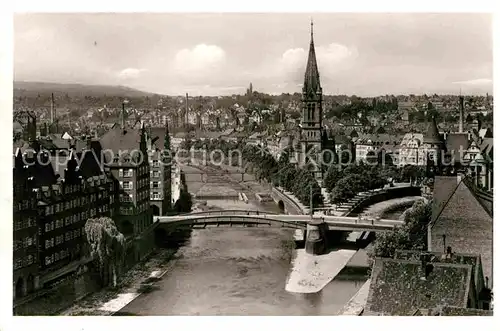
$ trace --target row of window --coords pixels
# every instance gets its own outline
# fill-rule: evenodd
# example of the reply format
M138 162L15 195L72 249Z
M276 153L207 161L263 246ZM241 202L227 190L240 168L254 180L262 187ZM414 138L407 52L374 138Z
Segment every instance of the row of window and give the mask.
M86 220L90 217L94 217L98 214L106 212L110 210L109 205L105 204L107 205L100 206L93 208L68 216L63 219L58 219L54 221L45 223L45 232L49 232L61 227L70 225L79 221Z
M62 234L52 238L48 239L45 240L45 249L48 249L54 246L64 243L65 241L69 241L79 237L83 235L83 231L80 227L80 229L71 230L67 232L63 235Z
M14 261L14 268L15 270L20 269L24 267L26 267L34 263L35 261L35 259L33 255L28 255L22 258L19 258Z
M33 217L23 217L14 222L14 229L15 231L31 227L36 226L36 219Z
M130 194L124 193L120 195L120 202L133 202L133 193Z
M67 257L69 254L69 250L67 249L63 250L62 250L59 252L54 253L45 257L45 265L49 265Z
M45 207L45 215L49 215L84 205L88 203L93 203L103 198L107 198L109 194L107 191L96 193L90 195L89 197L85 196L73 199L69 201L57 203Z
M119 177L121 177L128 178L133 177L134 169L130 168L131 169L119 169Z
M29 209L35 209L37 204L36 199L32 198L33 199L22 199L24 200L17 202L19 203L14 203L14 212L18 212L19 211Z
M139 192L138 193L138 201L141 201L147 198L148 196L148 192L147 190L143 190Z
M149 199L144 202L137 205L139 206L137 208L139 213L145 212L145 211L149 209Z
M163 199L162 193L161 195L159 192L152 192L150 196L151 200L159 200Z
M31 237L32 236L28 236L26 237L25 237L20 240L15 240L13 241L13 245L14 251L15 251L22 248L26 248L36 244L36 238L35 236Z
M134 210L133 207L129 206L131 207L120 207L119 212L120 210L120 214L125 215L132 215L134 214Z
M162 187L162 183L159 181L151 181L150 184L150 188L160 188Z
M131 181L120 181L120 186L124 189L128 189L126 190L131 189L129 190L133 189L133 182Z
M146 201L142 203L138 203L136 208L136 212L139 213L145 212L149 207L149 200L144 200ZM125 215L134 215L134 207L130 206L126 207L120 207L119 212L120 210L120 214Z

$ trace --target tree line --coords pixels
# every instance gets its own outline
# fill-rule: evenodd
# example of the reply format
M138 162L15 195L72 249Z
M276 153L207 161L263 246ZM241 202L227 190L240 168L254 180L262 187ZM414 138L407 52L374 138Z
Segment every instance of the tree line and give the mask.
M313 207L320 207L323 203L323 197L321 193L321 189L313 174L309 170L299 168L289 162L289 153L284 151L278 161L266 147L258 145L251 145L241 141L235 142L218 139L214 139L206 141L196 140L197 141L186 140L180 145L181 149L189 150L192 146L195 150L203 148L208 154L216 150L221 152L213 154L214 161L218 162L223 157L226 161L228 165L242 167L244 171L254 174L257 180L269 183L276 187L279 186L293 193L304 205L309 206L312 192L312 199ZM231 151L241 151L242 164L239 164L240 161L233 157Z

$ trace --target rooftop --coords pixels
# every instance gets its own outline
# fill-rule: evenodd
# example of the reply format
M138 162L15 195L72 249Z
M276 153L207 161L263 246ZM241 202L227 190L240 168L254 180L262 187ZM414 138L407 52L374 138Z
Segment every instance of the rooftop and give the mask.
M405 316L412 315L416 308L432 308L438 305L448 305L466 308L472 273L471 265L432 262L428 263L430 273L423 279L422 262L396 259L376 258L373 266L371 282L367 304L365 308L365 315L400 315Z

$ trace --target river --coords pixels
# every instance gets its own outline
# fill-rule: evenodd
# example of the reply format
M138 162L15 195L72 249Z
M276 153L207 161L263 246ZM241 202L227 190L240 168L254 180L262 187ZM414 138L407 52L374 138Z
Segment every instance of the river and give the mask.
M303 294L289 293L284 289L291 266L291 261L294 250L289 245L293 235L292 230L251 228L211 228L192 231L189 239L178 251L172 269L156 283L156 289L148 293L144 293L121 310L117 315L265 315L269 316L286 315L335 315L365 282L367 276L340 275L321 291L314 294ZM236 200L208 200L207 205L225 209L256 209L264 211L276 211L274 205L261 205L247 194L250 200L248 204ZM228 189L243 191L237 184L227 180ZM198 192L203 184L190 185L188 180L188 187L194 187Z

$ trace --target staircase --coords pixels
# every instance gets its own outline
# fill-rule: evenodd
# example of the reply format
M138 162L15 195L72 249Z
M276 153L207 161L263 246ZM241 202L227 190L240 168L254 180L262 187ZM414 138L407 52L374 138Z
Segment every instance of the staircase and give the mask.
M339 212L343 215L345 215L349 212L350 212L353 207L368 196L372 194L367 192L366 192L362 192L347 202L342 204L341 206L336 209Z

